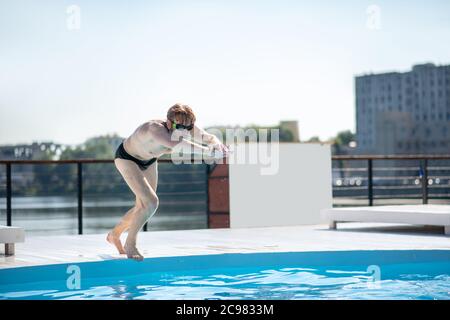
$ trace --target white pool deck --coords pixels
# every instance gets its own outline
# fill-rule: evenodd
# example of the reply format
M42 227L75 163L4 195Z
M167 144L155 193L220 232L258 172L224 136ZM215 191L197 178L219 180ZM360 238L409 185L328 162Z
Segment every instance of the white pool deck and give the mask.
M427 249L450 250L450 237L443 235L443 230L439 228L373 223L342 223L337 230L329 230L327 225L276 227L232 229L212 229L168 231L141 232L138 241L138 246L145 258L155 257L235 253L310 251L371 250L423 250ZM24 243L16 244L16 256L5 256L4 251L0 251L0 269L7 268L52 264L97 261L115 259L126 259L123 255L119 255L111 245L105 241L106 233L100 235L27 237Z

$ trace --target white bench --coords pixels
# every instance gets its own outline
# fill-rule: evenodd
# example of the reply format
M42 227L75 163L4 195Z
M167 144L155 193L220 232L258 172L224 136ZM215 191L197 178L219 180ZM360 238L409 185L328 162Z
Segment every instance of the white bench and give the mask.
M390 205L388 206L356 207L339 208L325 209L321 210L322 217L329 223L329 229L337 229L337 222L368 222L395 223L417 225L443 226L446 235L450 235L450 205Z
M6 244L5 245L5 255L14 255L15 253L15 243L24 242L25 236L24 228L16 227L0 226L0 243Z

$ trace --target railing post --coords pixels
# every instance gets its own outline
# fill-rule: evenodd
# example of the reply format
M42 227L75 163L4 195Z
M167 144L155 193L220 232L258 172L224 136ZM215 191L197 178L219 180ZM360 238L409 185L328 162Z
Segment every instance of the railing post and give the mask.
M12 226L12 207L11 203L12 197L12 189L11 168L11 163L6 163L6 208L7 226Z
M372 159L368 159L368 194L369 206L373 206L373 164Z
M77 166L77 175L78 195L78 234L83 234L83 180L82 163L78 161Z
M423 172L422 181L422 202L423 204L427 204L428 202L428 168L427 170L428 160L426 159L422 159L422 168Z

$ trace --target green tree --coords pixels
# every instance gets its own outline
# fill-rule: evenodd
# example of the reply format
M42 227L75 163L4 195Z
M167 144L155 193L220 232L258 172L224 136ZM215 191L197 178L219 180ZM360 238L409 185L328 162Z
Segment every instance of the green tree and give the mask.
M74 164L57 164L53 165L34 165L35 181L32 188L28 188L27 192L31 195L44 193L48 195L67 194L75 193L77 186L77 166ZM106 135L91 138L87 140L82 144L74 147L68 147L61 152L59 160L88 159L113 159L115 145L114 141L121 140L120 136L114 135ZM101 192L106 193L118 187L111 183L111 179L119 178L113 164L105 164L85 164L83 167L84 191L91 194ZM48 160L56 158L56 154L50 150L41 156L41 160Z
M113 150L113 146L111 143L111 136L103 136L91 138L81 145L67 148L61 153L60 160L73 159L109 159L113 158L113 154L115 150Z
M348 146L350 142L354 141L355 139L355 134L353 133L349 130L345 130L338 133L336 137L334 139L334 144L336 144L340 146Z
M319 137L318 136L314 136L312 137L308 140L307 141L307 142L314 143L320 143L321 141Z

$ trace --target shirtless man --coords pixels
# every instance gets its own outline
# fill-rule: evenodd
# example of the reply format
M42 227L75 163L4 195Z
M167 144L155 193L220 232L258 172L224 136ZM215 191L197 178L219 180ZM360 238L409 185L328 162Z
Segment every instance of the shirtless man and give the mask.
M225 157L228 152L227 146L223 145L217 137L206 132L195 125L196 118L191 108L186 105L176 104L167 111L167 120L151 120L139 126L132 135L125 139L117 149L114 162L116 167L136 197L135 205L125 215L112 231L108 233L107 240L117 248L120 254L126 254L128 258L140 261L144 259L136 247L137 234L150 217L151 218L158 208L159 200L156 194L158 176L157 165L157 158L164 154L170 153L175 146L185 150L191 150L195 153L213 152L220 151ZM180 140L172 137L174 133L189 134L195 142L183 138ZM128 230L128 234L124 247L121 242L120 237L123 232ZM196 142L206 143L206 147Z

